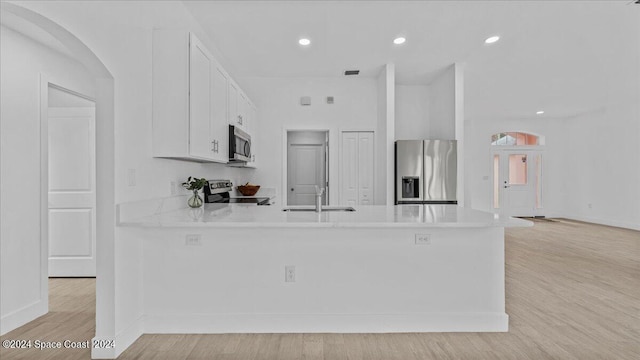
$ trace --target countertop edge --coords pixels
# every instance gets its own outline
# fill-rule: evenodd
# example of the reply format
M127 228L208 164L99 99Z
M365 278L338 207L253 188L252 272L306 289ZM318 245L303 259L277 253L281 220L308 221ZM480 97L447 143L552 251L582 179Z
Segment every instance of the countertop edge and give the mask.
M196 222L192 223L165 223L143 222L124 222L119 224L120 227L133 228L205 228L218 229L222 228L245 229L274 228L282 229L295 228L323 228L360 229L364 228L369 229L415 229L438 228L446 228L450 229L461 228L478 228L497 227L501 228L528 227L534 226L532 222L526 220L527 224L491 223L461 223L421 224L393 223L388 223L384 224L378 223L291 223L284 224L278 223L226 223L222 222L213 224Z

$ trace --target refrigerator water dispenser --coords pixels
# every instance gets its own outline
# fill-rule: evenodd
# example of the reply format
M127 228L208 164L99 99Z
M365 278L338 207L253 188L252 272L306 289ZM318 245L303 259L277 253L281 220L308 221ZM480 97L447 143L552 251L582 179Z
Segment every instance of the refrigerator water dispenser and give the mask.
M416 199L420 198L420 194L419 177L413 176L402 176L402 199Z

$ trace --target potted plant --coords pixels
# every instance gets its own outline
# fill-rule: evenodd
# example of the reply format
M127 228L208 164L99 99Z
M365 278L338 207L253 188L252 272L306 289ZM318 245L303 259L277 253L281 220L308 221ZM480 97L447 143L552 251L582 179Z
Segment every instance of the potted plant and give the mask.
M192 208L200 208L203 204L203 199L199 196L198 191L204 187L207 181L206 179L202 178L195 178L190 176L187 181L182 183L182 185L185 189L193 191L193 196L188 199L188 205Z

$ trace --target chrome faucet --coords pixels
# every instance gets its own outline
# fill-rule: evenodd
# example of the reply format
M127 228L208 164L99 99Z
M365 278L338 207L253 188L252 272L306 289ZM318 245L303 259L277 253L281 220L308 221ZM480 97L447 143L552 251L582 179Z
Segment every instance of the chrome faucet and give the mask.
M325 188L321 188L316 185L315 187L316 191L315 197L316 196L315 201L315 211L319 213L322 211L322 196L325 190Z

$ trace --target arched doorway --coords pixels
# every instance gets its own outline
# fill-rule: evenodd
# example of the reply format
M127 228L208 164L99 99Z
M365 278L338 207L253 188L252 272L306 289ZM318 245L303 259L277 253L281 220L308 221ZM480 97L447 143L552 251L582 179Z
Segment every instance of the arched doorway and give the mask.
M544 138L539 135L523 132L502 132L492 135L491 141L491 150L493 169L493 192L492 203L494 211L509 216L531 217L543 215L543 183L542 179L543 163L543 152Z
M58 41L79 62L87 68L95 79L96 87L95 101L96 105L95 122L96 141L95 146L98 150L95 157L96 171L96 256L96 339L111 339L115 336L114 272L115 195L113 179L114 174L114 78L99 58L81 41L74 35L53 21L27 8L2 1L0 5L3 14L9 14L39 29ZM12 212L18 212L17 216L32 220L32 226L40 228L39 246L37 252L26 248L12 248L13 253L2 253L4 275L21 273L23 264L15 261L7 265L6 259L24 250L29 250L27 255L40 265L36 272L40 275L29 279L34 290L34 299L21 299L16 295L11 300L17 310L3 315L1 332L5 333L22 325L48 312L48 180L48 155L46 147L41 147L41 152L35 161L40 169L39 177L40 185L36 191L30 193L40 200L38 204L39 210L38 215L34 215L33 202L31 208L26 210L19 206L12 206ZM40 129L39 135L35 135L33 141L39 141L38 137L47 136L47 132ZM110 357L104 350L100 353L93 352L94 357ZM7 296L14 296L15 291L2 291ZM11 285L3 281L3 288ZM39 91L47 92L46 86ZM2 242L11 240L2 238Z

